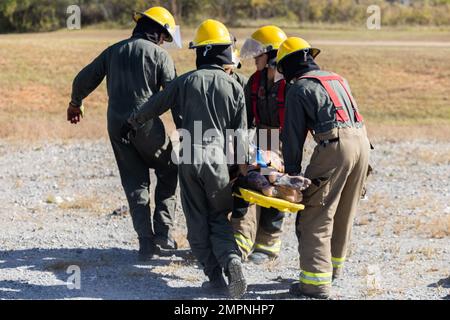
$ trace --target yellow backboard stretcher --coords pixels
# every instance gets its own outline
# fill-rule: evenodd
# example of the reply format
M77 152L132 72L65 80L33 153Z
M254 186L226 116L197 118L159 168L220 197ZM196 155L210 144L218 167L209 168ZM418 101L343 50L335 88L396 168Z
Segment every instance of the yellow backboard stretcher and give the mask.
M250 203L258 205L262 207L269 208L274 208L286 213L296 213L304 209L304 204L294 203L282 199L271 197L266 196L258 192L242 188L239 189L240 194L234 193L233 195L246 201Z

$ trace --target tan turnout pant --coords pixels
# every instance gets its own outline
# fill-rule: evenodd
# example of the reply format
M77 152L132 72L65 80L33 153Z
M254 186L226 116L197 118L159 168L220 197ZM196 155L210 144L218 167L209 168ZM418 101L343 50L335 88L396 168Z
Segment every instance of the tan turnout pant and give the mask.
M244 260L254 251L257 252L263 252L274 258L278 257L281 249L281 237L284 214L275 209L262 208L262 207L251 204L248 208L247 213L241 218L232 218L232 222L235 238Z
M331 287L333 272L337 275L341 269L345 260L353 223L362 189L365 182L368 165L370 147L365 128L352 128L334 129L326 133L314 135L316 142L339 138L339 141L323 145L318 144L315 148L310 163L306 169L305 176L312 180L312 185L304 193L305 210L300 212L297 217L296 227L299 240L300 268L300 286L303 292L312 294L323 293L328 294Z
M232 222L235 239L244 260L253 252L261 252L265 253L274 259L279 256L281 249L281 241L282 227L285 214L273 208L266 208L250 204L247 209L239 209L246 211L241 218L232 218ZM281 154L281 145L278 145L278 148L272 150L272 135L276 136L275 141L279 144L279 128L268 127L260 124L258 129L265 129L267 134L266 141L267 145L262 148L276 153Z

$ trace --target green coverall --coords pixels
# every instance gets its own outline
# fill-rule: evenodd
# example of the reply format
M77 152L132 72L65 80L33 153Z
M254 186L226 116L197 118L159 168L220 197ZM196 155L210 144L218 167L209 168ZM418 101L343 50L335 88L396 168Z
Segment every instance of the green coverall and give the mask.
M120 130L122 125L133 111L137 110L152 96L176 77L176 73L173 61L166 51L148 40L137 38L129 38L109 47L79 73L73 82L72 97L72 104L81 106L82 100L98 87L106 75L107 81L107 90L109 98L107 117L108 132L120 173L122 184L127 197L134 226L139 238L150 238L154 236L166 239L171 236L170 231L173 225L173 218L176 201L175 193L177 185L177 167L171 161L172 144L165 131L162 121L157 117L140 128L131 144L127 145L121 142ZM150 181L149 168L153 168L157 177L157 183L155 193L155 210L153 218L153 232L149 201L149 189Z
M241 85L243 89L245 88L247 84L249 79L246 76L239 73L233 71L230 75L231 75L233 79L234 79Z
M225 146L223 138L227 136L226 129L241 130L246 131L247 125L244 93L242 87L219 66L215 65L203 65L198 70L190 72L181 76L172 82L162 91L154 96L136 113L128 121L135 127L165 112L170 108L174 114L180 115L182 119L180 128L185 132L182 137L182 149L180 153L179 175L182 203L187 222L188 238L192 251L204 269L205 274L211 279L227 267L228 261L233 257L240 256L233 234L233 229L226 215L232 210L232 195L228 167L224 154ZM213 137L204 134L212 129L216 131L217 136ZM186 153L191 152L192 157L186 157ZM247 151L246 145L244 146L245 158Z

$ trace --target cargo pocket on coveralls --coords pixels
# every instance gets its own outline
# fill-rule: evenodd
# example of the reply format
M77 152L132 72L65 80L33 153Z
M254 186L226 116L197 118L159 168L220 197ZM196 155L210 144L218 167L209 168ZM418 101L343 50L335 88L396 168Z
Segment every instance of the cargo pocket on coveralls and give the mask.
M336 169L334 168L321 174L308 177L312 182L310 186L303 193L303 204L307 206L311 206L315 207L320 206L324 206L327 197L330 191L331 187L331 179Z

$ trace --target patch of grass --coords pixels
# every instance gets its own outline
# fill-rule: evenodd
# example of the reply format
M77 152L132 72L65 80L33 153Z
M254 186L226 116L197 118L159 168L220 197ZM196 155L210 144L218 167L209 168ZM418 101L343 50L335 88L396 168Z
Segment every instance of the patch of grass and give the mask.
M191 274L185 274L187 275L183 275L183 280L187 281L188 282L195 283L200 281L202 279L199 276Z
M368 286L366 290L365 295L368 298L373 298L377 296L381 295L386 292L384 291L386 290L378 289L380 288L375 288L371 286Z
M379 226L376 228L376 232L375 234L376 236L381 237L384 233L384 226Z
M398 235L405 231L412 231L417 234L428 238L437 239L442 239L450 236L450 216L436 216L430 218L428 213L426 212L417 217L404 218L402 219L397 219L395 223L393 229L393 234Z
M404 231L405 227L404 226L400 220L396 220L398 221L394 224L393 229L393 234L399 236L400 236L401 232Z
M91 196L78 196L80 197L76 197L73 201L64 201L58 205L59 208L63 210L82 210L89 211L93 213L100 213L104 212L104 209L98 198L99 197Z
M368 297L372 297L383 294L385 292L384 291L381 287L381 276L382 274L378 265L367 265L362 271L362 276L365 277L366 287L365 296Z
M369 224L371 220L370 219L367 215L363 215L365 216L357 217L355 220L355 225L358 226L364 226Z
M158 273L164 275L173 275L182 268L187 266L191 264L187 261L183 260L181 261L172 261L166 266L159 266L152 268L152 272Z
M439 253L437 249L436 248L428 247L420 247L422 248L413 249L407 252L407 260L411 262L416 261L419 257L423 257L427 260L431 260Z
M274 260L270 260L264 264L268 271L272 272L276 272L276 271L280 270L280 259L276 259Z
M187 238L186 231L178 228L176 228L173 233L173 236L178 245L179 250L180 249L184 249L189 248L189 244Z
M22 179L17 179L14 183L14 188L17 189L21 188L22 187L24 183Z
M420 149L415 152L415 156L418 160L423 162L427 164L440 165L449 165L450 163L450 149L445 150L426 150Z
M450 216L446 215L448 216L442 217L437 217L432 219L428 222L424 224L424 230L426 233L430 238L441 239L445 238L450 236Z
M434 267L429 268L426 272L439 272L440 270L441 269Z
M57 204L61 203L62 199L59 200L60 197L58 197L52 194L49 194L46 199L45 202L48 204Z
M72 80L79 70L92 60L109 45L129 36L130 30L88 30L76 32L60 31L55 33L0 35L0 96L0 138L33 140L40 139L59 139L100 138L106 136L106 111L107 101L105 82L85 101L86 117L81 124L74 126L65 121L65 112L70 96ZM412 138L418 136L430 135L446 139L450 133L450 89L450 48L442 47L428 48L397 46L332 45L324 42L318 62L323 68L335 71L348 79L372 135ZM316 40L384 41L388 40L409 41L450 41L449 32L437 29L388 29L377 32L351 28L329 30L313 28L287 28L288 35L301 35L312 43ZM195 68L194 52L187 49L171 51L179 74ZM254 30L241 28L231 30L242 42ZM244 68L238 71L249 76L254 70L254 61L244 61ZM185 49L188 41L193 37L194 30L184 28ZM170 114L165 114L164 119L167 124L171 123ZM435 161L445 161L443 156Z
M193 282L191 283L197 282L201 280L199 276L195 274L191 274L184 272L181 274L180 272L182 268L190 265L191 264L187 261L172 261L169 265L165 266L159 266L152 269L152 272L163 275L164 276L172 276L176 275L184 280L188 282Z

